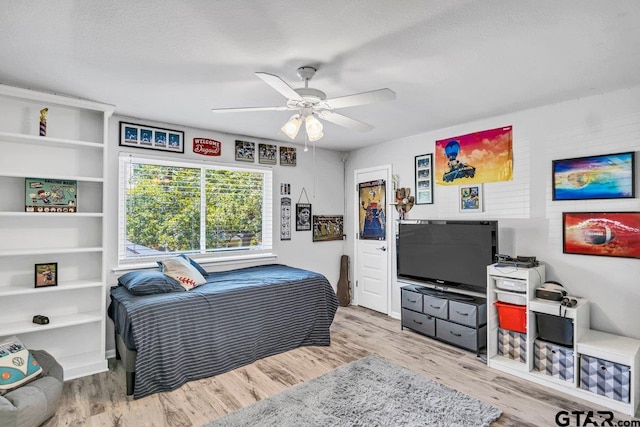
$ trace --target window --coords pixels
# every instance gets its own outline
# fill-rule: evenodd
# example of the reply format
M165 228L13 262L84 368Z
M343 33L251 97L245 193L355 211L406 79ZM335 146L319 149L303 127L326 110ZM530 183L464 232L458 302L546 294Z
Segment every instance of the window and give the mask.
M170 253L204 254L223 257L270 252L272 245L272 172L268 169L234 167L208 164L178 162L121 155L120 161L119 216L119 261L125 263L143 259L150 260L163 257Z

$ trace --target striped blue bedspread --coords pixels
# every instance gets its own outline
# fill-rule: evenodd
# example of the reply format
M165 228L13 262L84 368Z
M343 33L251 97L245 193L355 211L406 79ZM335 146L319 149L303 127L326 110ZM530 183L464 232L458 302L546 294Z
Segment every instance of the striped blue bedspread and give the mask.
M133 296L122 285L111 289L112 306L110 312L117 330L131 349L137 350L134 398L140 398L156 392L172 390L189 381L214 376L269 356L307 345L330 345L330 329L338 304L335 292L326 278L319 273L276 264L211 273L207 283L189 291L154 295Z

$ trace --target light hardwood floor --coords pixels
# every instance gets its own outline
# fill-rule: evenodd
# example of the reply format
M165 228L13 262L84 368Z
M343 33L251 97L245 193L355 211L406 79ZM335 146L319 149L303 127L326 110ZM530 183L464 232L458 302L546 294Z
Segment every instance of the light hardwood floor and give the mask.
M305 347L260 360L252 364L215 377L190 382L171 392L160 393L136 400L125 395L125 378L121 365L112 359L109 372L70 381L65 384L59 410L44 426L112 426L116 427L141 426L200 426L216 418L283 391L296 384L315 378L336 368L371 354L377 354L392 362L501 409L504 413L494 426L555 426L557 411L595 411L608 409L548 389L489 368L474 354L423 336L409 330L401 330L399 321L360 307L339 307L332 328L332 344L328 347ZM615 413L617 420L633 420L624 414ZM578 425L574 416L568 425ZM602 418L594 418L600 424Z

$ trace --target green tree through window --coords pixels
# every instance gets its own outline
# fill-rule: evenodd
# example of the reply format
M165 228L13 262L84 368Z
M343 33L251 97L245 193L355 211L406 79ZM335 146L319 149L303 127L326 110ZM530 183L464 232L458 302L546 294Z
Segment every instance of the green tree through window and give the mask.
M121 164L120 259L130 259L159 256L168 252L181 253L205 253L271 249L271 170L247 170L224 167L162 163L157 165L150 160L122 157ZM266 249L263 240L265 230L269 233Z

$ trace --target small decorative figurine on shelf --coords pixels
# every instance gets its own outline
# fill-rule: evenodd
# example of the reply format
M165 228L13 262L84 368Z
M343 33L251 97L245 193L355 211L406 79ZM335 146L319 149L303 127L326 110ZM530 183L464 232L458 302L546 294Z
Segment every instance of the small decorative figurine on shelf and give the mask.
M43 108L40 112L39 136L46 136L46 116L48 112L48 108Z

